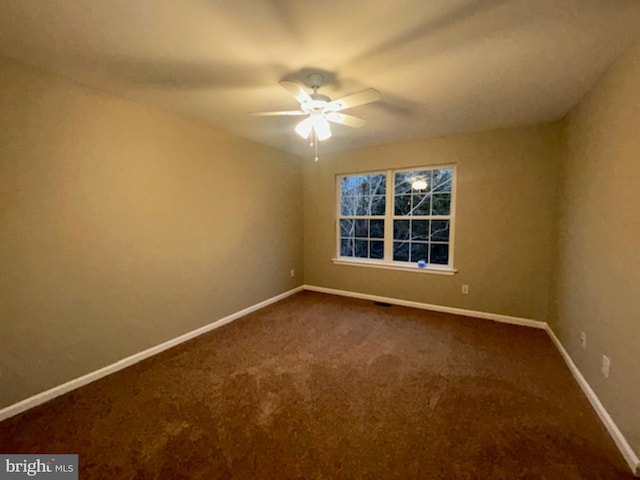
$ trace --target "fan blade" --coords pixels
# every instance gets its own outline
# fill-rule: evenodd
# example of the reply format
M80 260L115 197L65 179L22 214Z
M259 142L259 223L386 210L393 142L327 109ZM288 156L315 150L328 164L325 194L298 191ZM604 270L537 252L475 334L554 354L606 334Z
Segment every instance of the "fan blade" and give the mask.
M308 115L304 112L299 110L294 110L296 111L274 111L256 112L250 113L250 115L255 116L295 116Z
M304 90L303 86L298 83L293 81L284 80L280 82L281 86L295 97L300 104L312 101L312 99L308 93Z
M369 88L330 102L326 108L329 111L337 112L349 108L377 101L381 98L380 92L372 88Z
M355 128L360 128L366 124L365 120L355 116L351 115L344 114L336 112L330 112L325 115L326 119L334 123L340 124Z

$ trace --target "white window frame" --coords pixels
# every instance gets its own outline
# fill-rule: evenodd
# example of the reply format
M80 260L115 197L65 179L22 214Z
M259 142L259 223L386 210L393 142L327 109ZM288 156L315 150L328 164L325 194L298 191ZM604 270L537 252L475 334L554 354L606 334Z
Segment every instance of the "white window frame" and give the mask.
M454 267L455 223L457 179L457 170L455 164L442 164L438 165L421 165L421 166L340 174L336 175L336 183L335 235L336 255L332 260L333 264L349 265L407 271L447 275L454 275L457 271ZM435 265L429 264L421 269L416 263L411 262L393 261L393 223L396 216L394 212L395 194L395 173L420 170L437 170L439 169L452 169L452 177L450 215L446 216L434 216L428 215L429 219L436 220L441 219L450 221L449 230L449 263L445 265ZM341 214L341 180L345 177L364 175L386 175L385 217L371 217L363 216L359 218L384 218L385 223L384 238L384 252L383 259L374 259L351 257L344 257L340 255L340 220L343 218Z

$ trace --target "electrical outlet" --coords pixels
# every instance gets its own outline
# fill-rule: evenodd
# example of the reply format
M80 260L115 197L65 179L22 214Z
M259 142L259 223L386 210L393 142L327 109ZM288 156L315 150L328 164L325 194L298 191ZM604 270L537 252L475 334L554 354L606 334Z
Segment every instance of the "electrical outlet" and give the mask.
M469 285L463 284L461 290L462 294L468 294L469 292Z
M610 369L611 363L610 359L606 355L602 355L602 373L605 378L608 378L610 373Z
M585 349L586 349L587 345L587 339L586 334L585 332L581 332L580 337L580 343L582 348Z
M292 269L290 271L290 277L293 278L295 277L295 271L296 270Z

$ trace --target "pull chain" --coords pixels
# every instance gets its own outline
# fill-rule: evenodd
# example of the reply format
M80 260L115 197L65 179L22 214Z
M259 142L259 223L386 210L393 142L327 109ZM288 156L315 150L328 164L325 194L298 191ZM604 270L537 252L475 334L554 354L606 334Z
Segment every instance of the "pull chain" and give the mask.
M314 137L314 147L315 151L314 162L318 162L319 158L318 157L318 141L316 131L315 133L315 129L313 133Z

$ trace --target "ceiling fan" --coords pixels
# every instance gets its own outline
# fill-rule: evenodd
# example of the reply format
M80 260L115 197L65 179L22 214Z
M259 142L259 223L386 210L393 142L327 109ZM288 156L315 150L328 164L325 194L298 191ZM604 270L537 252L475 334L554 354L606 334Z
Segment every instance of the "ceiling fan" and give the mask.
M325 140L331 136L330 122L356 128L362 127L366 121L358 117L342 113L346 109L377 101L381 98L380 92L372 88L366 89L333 101L328 96L317 93L324 79L323 74L313 73L307 76L310 87L314 90L310 95L299 82L287 80L280 81L280 85L297 99L300 105L300 110L258 112L251 115L262 116L307 116L295 128L295 132L306 140L313 134L311 142L316 144L315 140Z

